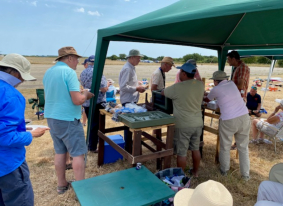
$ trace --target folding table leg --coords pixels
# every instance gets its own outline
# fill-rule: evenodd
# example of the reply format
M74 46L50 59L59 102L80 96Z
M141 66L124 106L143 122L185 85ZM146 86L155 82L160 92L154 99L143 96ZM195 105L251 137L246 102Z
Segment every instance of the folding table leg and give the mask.
M167 130L166 145L166 150L168 149L172 149L173 147L173 142L174 134L175 126L167 126ZM166 156L168 157L164 157L164 169L172 167L171 166L171 157L173 156Z
M133 134L133 145L132 156L140 156L141 144L141 139L142 131L140 130L136 131L134 131ZM133 165L134 166L136 165L136 161Z
M156 162L156 166L157 170L162 170L162 160L161 158L157 158ZM161 129L156 129L155 131L156 137L157 139L162 141L162 138ZM156 146L156 150L159 151L163 150L162 149L160 146Z

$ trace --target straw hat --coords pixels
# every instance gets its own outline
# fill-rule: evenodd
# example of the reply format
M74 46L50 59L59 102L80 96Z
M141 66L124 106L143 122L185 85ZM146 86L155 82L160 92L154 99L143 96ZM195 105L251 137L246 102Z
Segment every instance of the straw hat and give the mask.
M233 204L233 199L230 193L226 188L225 186L218 182L211 180L205 182L200 184L194 189L189 189L185 188L176 193L175 197L174 198L174 206L232 206Z
M80 57L81 57L81 56L77 54L76 50L72 47L68 46L69 47L63 47L58 50L58 56L55 60L56 62L59 58L69 55L74 55Z
M228 77L224 71L217 71L213 73L213 77L209 79L218 80L224 80L228 78L229 76Z
M20 73L22 78L27 81L30 81L35 80L37 79L30 75L30 63L26 58L21 55L14 53L13 53L5 56L0 62L0 66L3 66L12 68L16 70Z
M125 58L128 58L132 56L138 56L143 57L143 55L141 55L139 50L133 49L129 51L129 55Z
M168 63L175 67L175 65L173 59L170 57L164 57L161 62L162 63Z

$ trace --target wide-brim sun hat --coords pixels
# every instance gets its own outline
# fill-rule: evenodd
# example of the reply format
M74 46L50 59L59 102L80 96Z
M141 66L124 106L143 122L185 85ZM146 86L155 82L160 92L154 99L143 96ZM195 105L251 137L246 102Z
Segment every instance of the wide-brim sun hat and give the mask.
M133 49L131 51L130 49L128 56L125 57L128 58L133 56L136 56L143 57L143 56L140 52L139 50Z
M66 46L68 47L63 47L58 50L58 57L54 60L56 61L61 58L68 55L74 55L80 58L81 56L77 54L76 50L72 47L70 46Z
M175 68L180 69L181 69L186 72L192 74L196 73L196 68L193 64L189 63L186 63L181 66L178 66Z
M271 169L269 173L269 180L274 182L278 182L282 184L283 184L283 163L279 163L275 165L271 168Z
M217 71L213 73L213 77L209 79L218 80L225 80L229 78L229 75L228 77L224 71Z
M16 70L20 73L22 78L27 81L32 81L37 79L31 75L30 74L30 63L26 58L19 54L13 53L5 56L0 62L0 66L3 66L12 68Z
M200 184L194 189L189 189L185 188L176 193L175 197L174 198L174 206L233 206L233 199L231 194L230 193L223 184L220 183L212 180L210 180Z

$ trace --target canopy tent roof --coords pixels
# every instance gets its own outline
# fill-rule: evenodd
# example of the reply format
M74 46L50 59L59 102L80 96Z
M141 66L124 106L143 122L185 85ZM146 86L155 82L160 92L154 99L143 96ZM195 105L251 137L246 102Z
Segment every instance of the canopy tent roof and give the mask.
M98 30L98 36L113 41L123 41L146 42L196 46L213 49L217 50L224 47L228 49L251 48L259 48L283 46L283 35L282 37L283 27L280 23L283 23L283 0L220 0L216 1L206 0L198 0L194 1L184 0L180 0L174 4L123 23L104 29Z
M263 56L269 58L271 60L278 60L283 59L283 49L255 49L251 50L237 50L241 58L242 57L246 57L259 56Z

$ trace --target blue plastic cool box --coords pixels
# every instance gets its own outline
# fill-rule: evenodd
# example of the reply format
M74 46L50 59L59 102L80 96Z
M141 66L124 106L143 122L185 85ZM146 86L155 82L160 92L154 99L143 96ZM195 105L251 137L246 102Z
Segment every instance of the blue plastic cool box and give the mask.
M111 163L113 163L120 159L123 159L123 156L119 153L106 142L105 141L104 156L104 164ZM111 135L109 136L108 136L111 140L117 144L122 148L124 149L125 143L122 136L120 135Z

